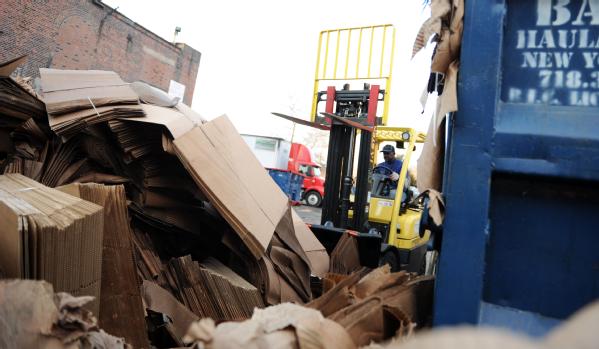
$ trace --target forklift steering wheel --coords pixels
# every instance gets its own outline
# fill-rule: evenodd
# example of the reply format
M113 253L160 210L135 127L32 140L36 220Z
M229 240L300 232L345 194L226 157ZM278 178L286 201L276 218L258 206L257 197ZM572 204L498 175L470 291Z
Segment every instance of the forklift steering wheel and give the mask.
M386 173L378 173L380 174L385 175L387 176L386 180L390 180L390 176L393 172L392 170L384 166L382 166L378 165L380 166L376 166L372 169L372 173L377 173L376 171L379 169L382 169L386 171Z

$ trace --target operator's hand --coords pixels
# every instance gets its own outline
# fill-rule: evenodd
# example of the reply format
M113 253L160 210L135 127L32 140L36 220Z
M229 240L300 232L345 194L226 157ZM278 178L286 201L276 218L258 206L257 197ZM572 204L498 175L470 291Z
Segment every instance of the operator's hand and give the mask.
M398 181L399 177L399 174L395 172L392 172L390 176L390 179L393 181Z

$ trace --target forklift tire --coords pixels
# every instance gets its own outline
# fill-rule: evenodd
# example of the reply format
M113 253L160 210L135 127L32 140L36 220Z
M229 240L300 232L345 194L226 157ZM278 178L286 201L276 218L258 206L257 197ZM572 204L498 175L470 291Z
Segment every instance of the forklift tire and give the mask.
M401 268L399 257L396 252L392 249L387 249L389 250L385 251L381 257L379 265L382 266L386 264L390 265L391 271L392 272L396 272L400 270Z
M322 198L320 194L316 191L309 191L304 195L304 199L306 202L308 206L317 207L319 207L322 201Z

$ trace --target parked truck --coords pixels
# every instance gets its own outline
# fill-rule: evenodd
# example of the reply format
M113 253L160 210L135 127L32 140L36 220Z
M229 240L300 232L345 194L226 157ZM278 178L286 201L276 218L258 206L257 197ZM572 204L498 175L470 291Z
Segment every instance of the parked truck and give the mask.
M290 171L298 173L304 177L302 188L303 195L302 196L307 205L316 207L320 206L324 195L324 184L325 180L321 176L321 166L314 162L312 153L308 147L299 143L292 143L289 155L288 168Z
M269 137L243 134L243 138L264 167L270 169L287 170L293 173L299 174L303 177L302 192L301 196L307 205L317 207L321 205L324 194L324 184L325 180L321 176L321 166L314 161L311 150L305 145L298 143L292 143L281 138Z

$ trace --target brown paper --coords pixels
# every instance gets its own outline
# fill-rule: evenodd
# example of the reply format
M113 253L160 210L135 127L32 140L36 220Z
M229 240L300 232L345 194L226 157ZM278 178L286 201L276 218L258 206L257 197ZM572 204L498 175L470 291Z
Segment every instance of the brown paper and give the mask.
M0 225L0 268L5 276L11 278L24 278L43 279L52 283L57 290L69 292L76 296L85 295L95 296L95 300L88 307L97 314L100 296L101 281L103 224L104 220L102 207L40 184L19 174L7 174L0 177L0 221L4 223Z
M447 114L458 110L457 89L457 84L459 65L459 61L452 61L449 65L445 79L445 85L443 93L437 98L436 114L437 122L436 126L437 128L437 132L445 132L445 128L441 129L440 126Z
M423 192L427 189L433 189L438 191L442 190L443 171L445 143L445 118L442 118L443 120L439 128L435 131L434 118L432 118L430 122L426 138L421 155L417 162L417 167L418 179L417 184L419 191Z
M343 234L343 235L333 250L331 254L329 271L332 273L343 274L350 274L360 269L361 267L359 255L358 244L356 238L349 234Z
M442 21L450 12L451 8L450 0L432 0L430 5L431 9L431 17L424 22L419 30L413 46L412 58L423 48L424 48L433 34L441 35Z
M132 235L130 228L124 186L106 186L98 184L71 184L57 189L69 194L97 204L104 207L104 227L102 261L102 285L100 297L99 324L110 333L125 338L127 342L138 348L149 348L144 313L134 259L131 239Z

